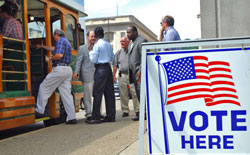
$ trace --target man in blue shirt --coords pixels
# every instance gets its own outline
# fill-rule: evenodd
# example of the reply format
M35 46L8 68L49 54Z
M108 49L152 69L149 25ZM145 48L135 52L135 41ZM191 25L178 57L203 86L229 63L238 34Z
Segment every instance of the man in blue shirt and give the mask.
M115 103L114 88L112 72L110 64L113 61L114 57L112 46L109 43L103 39L104 35L104 31L102 27L98 27L94 29L95 33L95 36L97 41L93 48L93 50L89 52L89 55L90 61L94 63L96 68L94 76L94 82L93 95L94 99L93 104L92 116L91 120L86 120L86 123L91 124L98 124L102 122L115 122L115 113L116 115ZM102 98L103 93L104 94L106 107L106 116L101 122L101 116L100 111L102 99Z
M37 45L38 48L44 48L44 49L49 51L53 51L53 56L49 57L46 56L46 60L47 62L52 61L52 71L48 74L44 80L40 85L38 94L37 98L36 109L36 118L39 118L44 116L45 107L46 107L49 98L56 89L57 87L64 105L65 111L66 109L67 117L66 124L75 124L77 123L76 118L75 109L73 101L73 97L71 93L71 88L72 70L69 64L71 63L72 52L72 48L69 42L65 37L65 35L64 31L57 29L56 29L53 36L56 43L55 47L51 47L43 45Z
M180 38L179 34L175 28L173 27L174 25L174 18L172 16L166 15L168 16L163 17L161 21L160 39L160 41L173 41L180 40Z

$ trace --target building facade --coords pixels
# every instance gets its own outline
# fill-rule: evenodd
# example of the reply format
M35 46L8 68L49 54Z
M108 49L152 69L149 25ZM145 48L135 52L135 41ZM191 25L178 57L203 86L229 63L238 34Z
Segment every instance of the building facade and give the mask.
M136 26L138 31L139 35L145 38L150 42L157 42L157 35L155 34L135 17L131 15L127 15L129 16L122 16L108 17L98 18L86 19L85 23L87 32L94 29L99 26L103 27L105 34L104 39L110 42L113 47L114 53L121 48L120 41L121 37L122 37L128 34L126 33L128 26Z
M203 39L208 38L220 38L231 37L250 36L250 15L249 17L250 11L249 7L250 5L250 1L248 0L200 0L201 20L201 36Z

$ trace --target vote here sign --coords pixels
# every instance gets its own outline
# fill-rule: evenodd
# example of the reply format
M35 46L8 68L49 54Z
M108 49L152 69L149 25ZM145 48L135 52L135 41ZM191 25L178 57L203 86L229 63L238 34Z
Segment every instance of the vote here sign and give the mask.
M184 51L186 52L178 51L160 52L156 55L153 53L147 53L146 60L146 93L148 116L149 154L233 154L241 153L246 154L250 153L250 114L250 53L249 49L234 48L226 49L200 50Z

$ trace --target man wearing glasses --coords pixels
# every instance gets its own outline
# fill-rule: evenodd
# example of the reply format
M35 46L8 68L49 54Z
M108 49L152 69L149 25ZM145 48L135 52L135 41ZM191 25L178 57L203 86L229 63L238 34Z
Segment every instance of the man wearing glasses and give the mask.
M175 28L174 27L174 18L172 16L166 15L168 16L163 17L160 24L161 24L160 37L160 41L165 41L163 42L172 41L180 40L180 38L179 34Z

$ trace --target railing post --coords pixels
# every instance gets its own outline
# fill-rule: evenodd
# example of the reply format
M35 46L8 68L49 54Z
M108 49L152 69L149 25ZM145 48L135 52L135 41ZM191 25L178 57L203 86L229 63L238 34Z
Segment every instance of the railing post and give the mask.
M2 82L2 65L3 51L3 38L1 34L0 36L0 72L1 70L0 79L0 93L4 92L3 91Z

